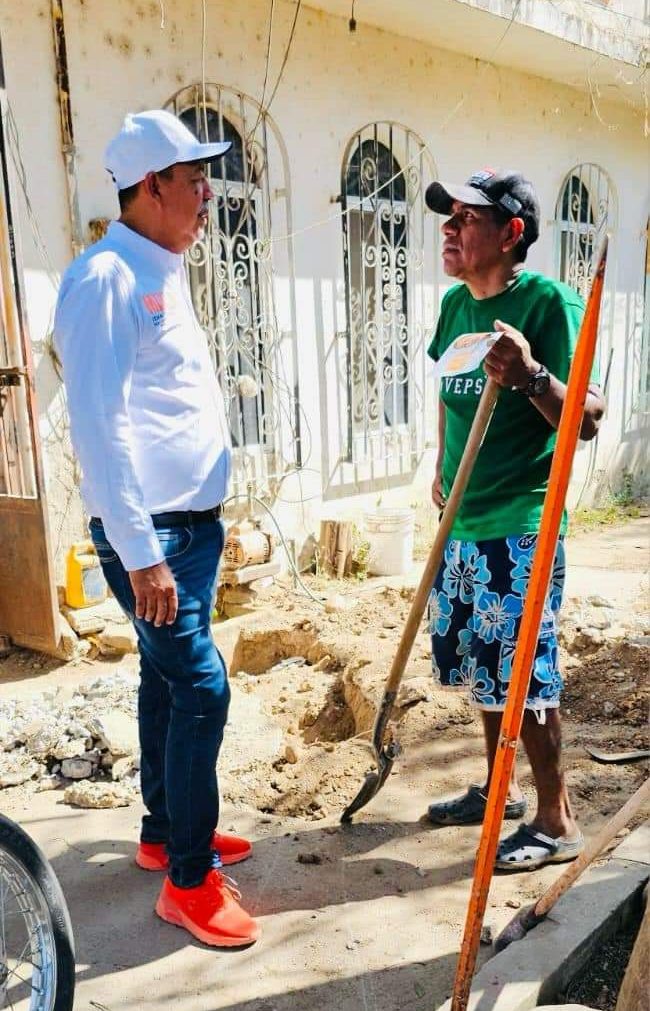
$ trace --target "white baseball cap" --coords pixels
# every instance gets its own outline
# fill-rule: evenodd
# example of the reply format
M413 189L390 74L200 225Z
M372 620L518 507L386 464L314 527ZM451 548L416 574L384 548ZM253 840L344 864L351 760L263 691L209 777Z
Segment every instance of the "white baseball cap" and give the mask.
M165 110L149 110L135 114L127 114L119 132L109 143L105 152L104 163L118 190L123 190L141 181L150 172L157 172L177 163L200 161L208 162L223 156L232 146L231 141L208 143L200 143L178 117Z

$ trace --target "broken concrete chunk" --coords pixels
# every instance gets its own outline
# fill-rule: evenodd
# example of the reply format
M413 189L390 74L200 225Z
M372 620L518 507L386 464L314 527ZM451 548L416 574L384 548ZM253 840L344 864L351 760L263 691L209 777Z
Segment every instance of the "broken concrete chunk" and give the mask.
M84 758L77 757L73 758L67 758L63 760L61 768L62 775L66 778L76 780L88 779L93 773L96 766L92 761Z
M114 782L120 782L132 775L139 767L139 763L135 755L128 755L130 756L121 757L115 760L111 767L111 777Z
M73 608L66 606L61 606L61 611L74 631L80 636L84 636L102 632L107 624L126 624L130 621L114 598L108 598L102 603L83 608Z
M65 661L75 659L79 654L79 642L78 637L63 614L58 614L58 633L57 656Z
M99 714L90 720L90 729L93 736L99 741L100 747L106 749L115 757L130 756L139 751L138 723L135 717L118 711Z
M52 756L60 760L70 760L85 757L88 747L88 742L92 743L90 738L81 738L71 739L63 735L51 750Z
M398 695L397 704L399 707L404 708L414 705L422 701L429 702L433 700L432 682L429 677L422 676L410 679L403 683Z
M138 652L136 631L130 623L121 624L109 623L99 635L97 640L101 654L107 656L121 655L127 653L134 653Z
M62 786L63 782L62 778L56 774L52 774L50 775L44 775L38 780L37 789L38 792L43 792L57 790Z
M110 809L128 806L136 800L136 790L127 783L109 783L85 781L67 787L63 796L65 802L74 806L89 809Z
M0 764L0 788L3 788L20 785L42 774L43 767L23 751L16 751L9 754L3 755Z
M602 612L599 614L591 614L589 621L589 629L595 629L601 631L610 628L612 623L610 618L606 613Z
M610 608L614 606L611 601L598 594L594 594L587 597L587 603L594 607L606 607Z
M334 594L325 601L324 609L326 613L330 614L352 610L356 605L356 600L339 594ZM303 624L303 628L307 627Z
M62 735L62 727L55 722L51 722L49 726L44 722L39 726L34 726L35 720L29 729L25 727L25 746L28 752L34 756L43 757L54 753L54 750ZM58 757L68 757L66 756L55 756Z

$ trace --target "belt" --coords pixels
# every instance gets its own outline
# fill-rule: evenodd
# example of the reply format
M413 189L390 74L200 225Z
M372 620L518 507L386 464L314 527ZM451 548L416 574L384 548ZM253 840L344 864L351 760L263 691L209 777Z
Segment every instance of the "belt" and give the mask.
M223 516L223 505L221 504L209 509L201 511L171 511L151 515L151 517L155 529L174 526L189 527L199 524L220 521ZM90 522L96 524L101 522L100 518L92 517Z
M190 527L194 525L211 522L218 522L223 516L223 505L221 504L203 511L173 511L156 514L151 515L154 528L158 528L172 526Z

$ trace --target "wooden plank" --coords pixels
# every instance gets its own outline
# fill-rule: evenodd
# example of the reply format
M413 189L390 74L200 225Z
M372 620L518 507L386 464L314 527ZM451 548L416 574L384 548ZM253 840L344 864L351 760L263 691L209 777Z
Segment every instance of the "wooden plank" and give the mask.
M231 585L232 586L245 584L269 576L273 576L279 573L281 569L280 561L268 561L270 562L247 566L237 569L222 568L220 572L220 583L223 585Z
M0 498L0 632L9 635L15 644L50 652L56 648L58 637L56 599L56 589L51 574L47 538L41 501L35 500Z
M352 525L349 521L321 520L319 547L320 563L322 571L327 575L341 579L350 573L352 564Z

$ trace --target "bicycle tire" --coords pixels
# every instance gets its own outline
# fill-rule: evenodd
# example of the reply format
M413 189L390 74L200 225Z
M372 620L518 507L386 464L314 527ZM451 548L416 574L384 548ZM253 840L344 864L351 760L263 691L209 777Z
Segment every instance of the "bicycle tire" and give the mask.
M56 992L51 1011L72 1011L75 991L75 958L73 932L66 902L60 885L53 869L45 855L31 837L17 824L0 814L0 850L6 851L24 870L43 897L49 915L56 960Z

